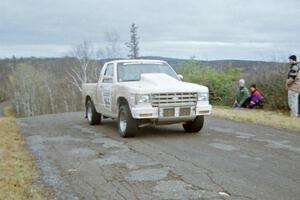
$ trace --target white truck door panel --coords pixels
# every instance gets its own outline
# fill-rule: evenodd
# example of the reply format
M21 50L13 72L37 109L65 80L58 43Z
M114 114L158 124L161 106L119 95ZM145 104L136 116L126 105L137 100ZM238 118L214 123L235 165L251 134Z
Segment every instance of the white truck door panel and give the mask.
M102 105L101 95L100 95L102 90L102 86L103 87L100 81L99 81L97 85L95 99L96 100L95 103L96 110L101 113L102 113L102 109L101 105Z
M111 88L110 86L105 84L103 88L102 87L101 95L103 104L102 105L103 110L111 112L111 98L112 94L111 92Z
M98 85L99 89L99 95L98 93L100 105L100 109L102 113L107 115L110 116L113 114L112 111L112 93L114 78L114 65L111 63L107 65L105 70L101 81Z

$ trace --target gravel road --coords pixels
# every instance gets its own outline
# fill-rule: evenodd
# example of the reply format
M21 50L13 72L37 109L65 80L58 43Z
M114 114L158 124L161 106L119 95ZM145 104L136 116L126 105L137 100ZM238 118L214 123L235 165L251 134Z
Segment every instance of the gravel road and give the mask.
M55 194L57 199L130 199L232 199L245 200L252 199L265 200L300 200L300 134L293 133L260 126L210 118L206 119L204 131L197 134L188 134L183 132L182 127L178 125L144 128L135 138L127 139L120 138L117 133L115 122L106 119L101 126L89 126L83 117L83 113L63 113L65 114L48 115L19 119L17 121L26 139L28 146L37 160L38 165L41 169L43 181L51 187Z

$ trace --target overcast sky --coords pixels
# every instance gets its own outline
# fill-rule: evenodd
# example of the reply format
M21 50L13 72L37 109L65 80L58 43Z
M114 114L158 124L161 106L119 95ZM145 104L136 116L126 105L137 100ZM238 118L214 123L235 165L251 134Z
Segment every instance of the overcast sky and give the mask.
M170 0L1 0L0 7L0 57L22 56L53 57L63 56L75 45L87 40L98 46L103 46L105 32L115 30L120 36L120 43L123 48L124 55L126 55L124 43L129 39L129 26L133 22L139 26L138 33L140 37L140 55L164 56L180 58L188 58L192 56L202 60L229 59L264 60L281 59L290 54L300 54L300 0L294 0L186 0L182 1Z

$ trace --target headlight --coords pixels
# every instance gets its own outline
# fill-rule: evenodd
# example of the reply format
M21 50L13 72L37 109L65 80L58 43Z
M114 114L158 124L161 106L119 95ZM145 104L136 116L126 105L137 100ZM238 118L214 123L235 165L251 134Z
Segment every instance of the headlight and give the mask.
M145 94L140 94L142 95L139 94L135 96L135 104L146 103L150 103L150 96Z
M198 93L198 101L209 101L209 94L207 93Z

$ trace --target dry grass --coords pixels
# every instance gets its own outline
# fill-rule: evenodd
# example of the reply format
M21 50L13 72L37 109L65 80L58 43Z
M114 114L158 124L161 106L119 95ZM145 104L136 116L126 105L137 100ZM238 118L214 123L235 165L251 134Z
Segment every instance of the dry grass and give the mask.
M30 154L25 147L24 141L17 127L13 118L9 117L0 118L0 199L14 199L18 200L27 199L45 199L51 196L49 192L45 192L46 190L40 186L36 186L38 185L33 182L38 178L37 170L38 171L34 164L33 160Z
M300 119L294 119L289 116L288 113L284 113L272 111L259 110L239 109L234 109L214 106L212 116L219 118L232 120L242 122L246 122L258 124L267 126L275 128L281 128L295 132L300 132Z
M10 117L16 116L16 112L12 106L7 106L5 107L4 107L3 111L4 109L3 113L5 115L3 116Z

